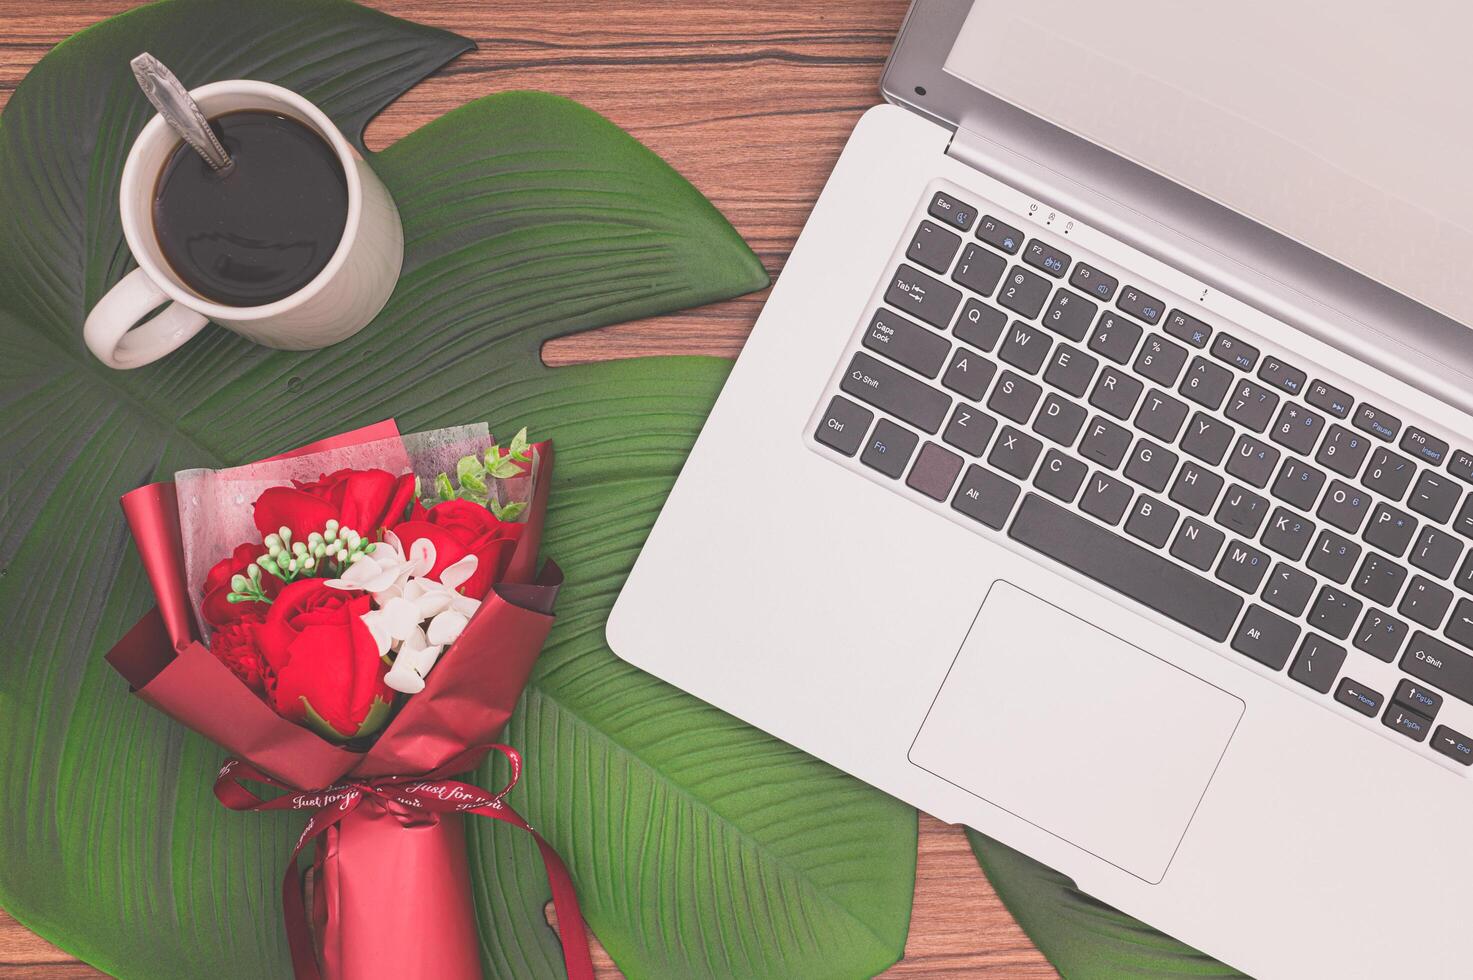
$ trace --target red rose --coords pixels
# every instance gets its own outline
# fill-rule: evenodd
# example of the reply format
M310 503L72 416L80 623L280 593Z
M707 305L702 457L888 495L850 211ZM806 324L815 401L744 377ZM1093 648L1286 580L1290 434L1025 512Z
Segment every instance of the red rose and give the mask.
M261 620L269 607L265 604L254 602L230 603L227 597L231 590L231 579L238 574L245 574L256 558L265 553L265 548L259 544L242 544L228 557L216 563L208 572L204 587L202 614L207 623L217 628L244 620ZM267 596L274 597L281 587L280 579L264 573L260 579Z
M430 576L437 579L446 567L468 554L475 554L478 560L476 572L457 590L468 597L483 599L495 583L500 581L510 562L525 525L501 521L484 506L465 500L458 499L441 502L428 509L416 505L410 519L400 524L395 530L407 554L415 540L429 539L436 549L436 564Z
M401 521L413 496L414 476L409 473L398 477L379 469L360 470L344 469L311 482L296 482L294 487L271 488L263 492L254 505L254 521L263 536L274 533L284 526L291 530L293 537L304 541L312 531L322 531L327 521L331 519L371 540L375 539L380 528L392 529Z
M385 722L395 694L383 681L387 666L379 656L375 640L360 618L372 608L369 595L330 588L323 579L311 578L285 585L258 631L258 643L267 668L267 694L277 712L288 719L308 724L326 736L342 739L370 734Z
M257 642L257 635L261 623L247 620L222 626L212 634L210 651L224 663L249 687L259 695L265 692L264 665Z

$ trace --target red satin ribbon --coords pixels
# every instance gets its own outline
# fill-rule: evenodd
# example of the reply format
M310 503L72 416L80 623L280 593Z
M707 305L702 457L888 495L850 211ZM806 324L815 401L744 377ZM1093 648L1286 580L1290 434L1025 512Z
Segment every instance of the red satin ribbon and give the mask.
M458 812L482 815L519 827L532 835L540 851L551 888L559 934L569 980L593 980L594 974L584 922L569 871L551 845L503 801L521 775L521 756L512 747L496 744L485 748L502 754L511 766L511 777L507 785L494 795L472 784L437 777L397 777L345 782L319 791L293 792L265 801L241 785L242 781L252 781L291 791L291 787L239 759L230 759L223 766L214 785L215 796L228 808L240 811L283 810L314 810L292 853L283 880L282 892L285 922L296 980L321 980L303 899L297 861L304 847L364 802L384 807L402 818L413 819L416 812L427 814Z

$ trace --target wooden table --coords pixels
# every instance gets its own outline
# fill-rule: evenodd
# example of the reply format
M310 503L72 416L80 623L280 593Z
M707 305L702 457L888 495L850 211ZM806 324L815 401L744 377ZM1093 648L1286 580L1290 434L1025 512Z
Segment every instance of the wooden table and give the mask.
M721 1L687 0L369 0L384 11L470 36L479 47L401 98L368 127L369 146L379 149L462 103L502 89L540 89L571 97L605 114L663 156L722 209L776 277L853 124L878 98L878 77L908 0ZM914 914L905 958L886 977L958 976L1049 977L1056 975L1001 905L974 861L961 830L922 816ZM544 352L550 364L648 354L737 354L766 296L760 294L705 308L554 341ZM127 0L0 0L0 108L32 65L65 36L135 5ZM0 911L0 975L29 980L57 980L101 975L39 939ZM600 976L618 973L599 948Z

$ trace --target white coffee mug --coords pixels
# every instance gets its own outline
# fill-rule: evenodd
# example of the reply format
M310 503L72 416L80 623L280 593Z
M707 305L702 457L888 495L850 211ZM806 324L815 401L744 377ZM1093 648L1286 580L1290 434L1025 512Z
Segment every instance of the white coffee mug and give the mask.
M211 320L257 343L279 349L304 350L324 347L349 337L369 323L389 300L402 266L403 234L399 215L388 190L328 117L312 103L286 88L258 81L232 80L206 84L190 93L207 118L239 110L275 111L309 127L332 147L345 173L348 204L343 236L327 265L305 286L283 299L257 306L231 306L213 302L190 289L174 272L161 251L153 226L152 203L157 177L181 140L160 115L147 122L127 157L121 180L120 207L124 236L139 267L120 280L93 308L84 325L84 339L89 349L108 366L123 369L143 366L180 347ZM144 322L146 314L167 302L168 306Z

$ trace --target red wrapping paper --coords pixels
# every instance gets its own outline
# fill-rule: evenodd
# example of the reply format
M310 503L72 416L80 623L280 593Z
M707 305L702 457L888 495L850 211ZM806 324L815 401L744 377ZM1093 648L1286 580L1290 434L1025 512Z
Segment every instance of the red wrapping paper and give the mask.
M504 581L495 586L456 642L440 657L421 692L409 698L366 753L349 750L277 715L202 644L193 623L173 485L154 484L129 493L121 501L158 603L106 656L140 698L218 744L259 773L252 777L301 792L292 807L319 807L303 837L315 839L312 921L315 952L292 921L301 881L290 868L284 896L297 976L342 980L380 977L470 980L482 974L461 812L429 810L372 788L402 786L406 779L442 780L475 767L492 747L511 714L550 629L561 573L552 562L534 576L553 459L551 444L538 445L539 471L526 523ZM562 864L538 836L560 906L559 921L570 977L592 977L581 920ZM316 442L286 455L305 454L398 436L397 427L390 421ZM265 803L233 784L221 789L234 763L223 769L216 795L236 809L286 808L288 800ZM503 819L528 829L497 797L493 804L460 809ZM356 806L335 808L311 792L349 788Z

